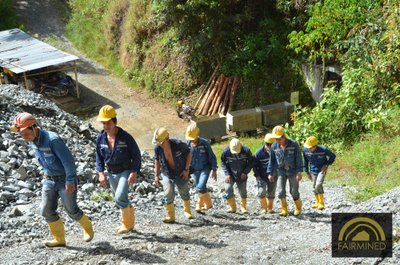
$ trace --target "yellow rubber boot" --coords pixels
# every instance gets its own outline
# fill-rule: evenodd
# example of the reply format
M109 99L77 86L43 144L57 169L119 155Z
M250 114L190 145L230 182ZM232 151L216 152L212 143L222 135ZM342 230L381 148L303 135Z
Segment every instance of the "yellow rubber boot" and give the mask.
M267 200L264 196L264 198L260 198L260 205L261 207L260 214L265 214L267 211Z
M247 210L247 200L246 198L242 198L241 201L241 213L244 214L248 214L249 212Z
M207 210L213 207L210 193L208 192L207 192L203 194L204 198L203 196L204 200L204 207L201 209L206 210Z
M287 202L286 198L282 198L280 199L281 207L281 211L280 215L286 217L288 215Z
M48 223L49 228L51 233L53 237L53 240L45 242L45 245L49 247L52 247L65 246L65 233L63 221L60 217L57 221L51 222Z
M295 203L295 207L294 216L299 216L301 214L302 210L302 202L300 198L294 201Z
M202 193L198 192L198 200L196 204L196 209L195 207L196 212L197 212L201 213L202 211L202 207L204 203L204 193Z
M233 196L231 199L230 197L227 201L227 203L229 207L227 210L228 213L235 213L236 211L236 204L235 199Z
M173 223L175 220L175 210L174 203L170 203L170 204L165 205L166 212L166 216L164 220L162 221L165 223Z
M274 202L274 198L267 198L267 211L268 213L272 213L274 212L273 209Z
M320 200L319 194L316 194L315 196L316 202L313 204L312 204L311 208L318 208L319 204L319 200Z
M190 200L185 200L183 205L184 207L184 214L187 219L191 219L193 218L191 212L190 204Z
M84 214L83 215L79 221L78 221L79 223L82 227L84 231L84 235L83 237L84 241L89 242L93 239L94 233L93 228L91 222L88 217Z
M134 209L132 206L128 206L128 207L121 209L121 225L118 230L117 233L118 234L128 233L134 229Z
M324 198L324 194L319 194L319 201L318 208L319 210L323 210L325 207Z

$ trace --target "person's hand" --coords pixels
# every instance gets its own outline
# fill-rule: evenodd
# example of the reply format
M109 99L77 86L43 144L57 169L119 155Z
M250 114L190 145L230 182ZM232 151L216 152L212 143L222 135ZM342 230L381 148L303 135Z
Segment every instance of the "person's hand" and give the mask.
M137 172L131 172L128 178L128 184L131 185L135 183L136 183L137 179Z
M268 178L270 182L274 182L275 180L273 176L271 175L269 175Z
M230 175L226 175L228 176L225 176L225 183L232 183L232 179Z
M103 188L107 188L108 186L108 182L106 177L104 173L99 173L99 180L100 184Z
M302 174L300 171L296 176L296 180L299 181L302 179Z
M155 176L154 183L155 187L159 187L160 185L160 180L158 176Z
M75 184L66 184L65 189L66 187L66 191L67 193L71 193L75 192L76 188Z
M187 180L189 176L189 170L184 170L181 175L181 177L183 180Z
M242 180L246 180L247 178L247 174L243 173L242 173L240 177Z
M321 168L321 172L324 174L326 174L327 168L327 166L325 165Z
M217 181L217 171L215 170L213 170L211 176L214 181Z

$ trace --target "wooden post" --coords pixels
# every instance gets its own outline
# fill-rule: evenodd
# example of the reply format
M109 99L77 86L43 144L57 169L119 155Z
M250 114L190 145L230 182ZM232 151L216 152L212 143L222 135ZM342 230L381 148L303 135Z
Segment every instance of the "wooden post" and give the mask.
M196 110L197 108L199 103L205 92L213 80L219 68L219 63L218 65L215 69L213 73L207 83L200 95L194 107Z
M25 89L28 89L28 85L26 72L23 73L23 74L25 86Z
M212 102L209 109L207 114L208 116L211 115L214 108L216 104L218 96L220 93L222 89L224 83L226 79L226 77L222 74L221 73L221 78L220 83L219 83L215 94L212 99Z
M235 77L234 80L232 87L232 89L230 97L229 104L227 112L229 112L231 109L233 105L234 97L238 88L238 87L240 83L240 77Z
M197 112L198 114L202 114L201 113L204 107L211 92L212 88L213 88L215 83L217 79L215 76L211 83L209 87L208 88L207 92L204 96L202 101L201 102L200 106L198 107Z
M77 94L77 97L79 100L80 96L80 88L78 83L78 79L77 70L76 61L74 61L74 66L75 82L75 86Z
M225 78L224 82L217 97L216 102L211 112L211 116L212 115L216 114L220 106L221 101L225 94L226 89L229 82L230 78L226 77L228 78Z
M221 79L223 78L223 74L222 76L221 74L215 83L210 94L207 99L207 102L206 102L204 107L201 113L203 115L207 115L211 104L212 104L212 100L214 99L214 96L218 88L220 83L221 83Z
M229 83L226 90L225 95L223 102L219 111L221 114L225 115L228 107L229 99L230 98L231 90L234 78L230 77L232 78L229 78Z

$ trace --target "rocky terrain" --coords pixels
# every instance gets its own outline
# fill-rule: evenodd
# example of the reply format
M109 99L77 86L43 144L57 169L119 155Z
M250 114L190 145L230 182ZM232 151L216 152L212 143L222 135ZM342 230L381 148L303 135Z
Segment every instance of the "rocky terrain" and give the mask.
M111 192L98 186L94 169L94 138L97 132L91 125L70 114L65 112L41 96L14 86L0 86L0 233L0 264L158 264L162 263L227 264L400 264L399 230L400 226L399 209L400 187L380 196L355 206L346 199L344 187L336 187L326 183L326 210L318 211L310 208L313 197L310 180L301 181L300 190L304 205L303 214L297 218L293 216L293 201L288 199L291 215L285 219L277 214L258 215L259 206L256 190L256 180L250 176L248 183L249 196L248 200L250 215L234 214L226 214L223 199L223 174L219 172L217 181L209 180L209 187L212 193L214 207L205 214L194 213L194 220L184 219L181 199L177 196L176 201L177 223L168 225L161 222L165 213L162 204L162 193L152 185L153 176L153 161L147 153L143 153L143 168L138 182L131 187L130 197L136 209L136 223L134 232L119 237L115 232L119 224L119 212L110 200ZM38 212L41 193L41 169L27 145L18 135L8 132L8 127L16 114L22 111L29 111L38 116L42 127L56 132L60 134L74 154L80 180L78 198L79 204L92 220L95 232L95 238L89 243L81 241L82 233L80 226L69 218L60 205L59 211L65 221L67 248L46 248L41 242L50 237L46 224ZM395 237L398 241L394 245L393 257L384 259L372 258L331 258L331 212L392 212ZM192 206L196 198L195 191L192 187ZM279 212L277 199L275 209Z

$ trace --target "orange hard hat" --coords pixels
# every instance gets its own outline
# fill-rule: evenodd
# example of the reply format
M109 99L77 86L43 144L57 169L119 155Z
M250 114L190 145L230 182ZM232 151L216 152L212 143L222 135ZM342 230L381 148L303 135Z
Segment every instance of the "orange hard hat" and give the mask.
M20 113L15 117L14 121L14 125L10 127L11 131L18 132L22 131L38 123L36 119L32 114L25 112L22 113Z

